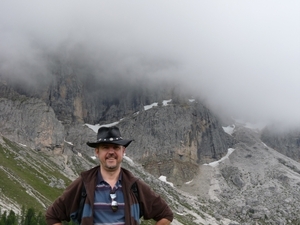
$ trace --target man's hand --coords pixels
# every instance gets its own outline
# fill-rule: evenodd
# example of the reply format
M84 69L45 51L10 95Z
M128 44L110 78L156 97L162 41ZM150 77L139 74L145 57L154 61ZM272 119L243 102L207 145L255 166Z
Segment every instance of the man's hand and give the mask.
M169 225L171 222L168 220L163 218L163 219L160 220L156 222L156 225Z

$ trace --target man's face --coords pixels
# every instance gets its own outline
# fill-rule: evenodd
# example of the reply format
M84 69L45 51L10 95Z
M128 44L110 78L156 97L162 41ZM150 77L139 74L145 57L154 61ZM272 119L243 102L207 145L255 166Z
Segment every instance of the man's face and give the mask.
M113 171L119 168L121 164L123 157L124 152L125 154L125 147L120 145L114 144L104 143L97 146L99 147L95 149L95 153L98 157L102 167L106 170L109 171Z

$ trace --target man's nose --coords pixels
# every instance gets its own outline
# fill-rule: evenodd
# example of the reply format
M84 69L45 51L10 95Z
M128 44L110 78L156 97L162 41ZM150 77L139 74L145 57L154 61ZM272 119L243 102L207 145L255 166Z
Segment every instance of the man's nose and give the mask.
M114 148L113 147L109 147L108 152L111 152L109 153L114 152Z

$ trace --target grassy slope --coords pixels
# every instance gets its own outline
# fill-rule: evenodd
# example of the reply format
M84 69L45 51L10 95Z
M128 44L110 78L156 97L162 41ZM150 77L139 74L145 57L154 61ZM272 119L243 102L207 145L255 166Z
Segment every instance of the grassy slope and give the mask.
M33 151L28 148L16 144L4 138L5 144L0 145L0 177L1 175L0 183L1 193L17 202L21 206L32 207L39 211L43 211L45 206L47 206L64 190L48 186L52 179L60 179L64 181L66 185L70 183L70 180L60 173L58 168L54 164L52 168L44 165L51 165L51 162L46 162L47 158L43 157L43 153ZM33 195L38 197L40 201L33 197Z
M55 188L48 185L52 182L50 181L61 179L68 185L71 181L59 171L63 168L61 168L50 160L48 155L41 152L37 152L31 149L15 143L3 138L5 143L0 145L0 199L2 194L15 201L21 206L23 205L27 208L33 208L41 212L45 212L45 206L47 206L58 196L63 192L63 189ZM162 187L155 182L154 183L150 182L149 185L156 191L165 198L173 209L180 205L186 207L185 203L172 188L168 188L167 192L162 191ZM125 160L123 166L127 167L139 177L146 181L148 175L141 172L136 166L127 164ZM196 224L192 222L195 218L190 215L181 216L175 213L175 218L183 224ZM77 170L84 170L80 165L79 159L72 157L70 159ZM142 222L143 225L151 225L156 223L152 220ZM42 203L28 193L28 190L32 190L33 194L41 199ZM171 195L176 202L170 201L166 195ZM162 186L166 188L166 184Z

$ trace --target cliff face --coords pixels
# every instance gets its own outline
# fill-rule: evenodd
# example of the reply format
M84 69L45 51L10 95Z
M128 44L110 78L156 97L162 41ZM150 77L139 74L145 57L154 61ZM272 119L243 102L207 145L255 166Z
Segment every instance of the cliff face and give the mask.
M19 143L25 144L37 150L50 150L54 151L56 150L61 151L62 149L64 137L64 127L61 122L57 119L53 109L40 99L34 98L29 98L23 95L20 95L7 86L1 84L0 89L1 89L0 108L1 108L0 115L0 125L2 134L12 140Z
M20 166L40 181L36 186L26 184L24 193L31 189L33 193L42 193L49 187L63 187L69 182L67 178L74 179L83 170L90 168L98 163L90 158L94 151L85 144L96 139L96 133L85 124L108 123L117 122L125 138L131 138L135 140L126 150L126 154L139 165L125 159L123 165L128 165L146 181L158 190L164 190L165 196L175 194L168 199L172 203L178 217L193 218L205 209L207 214L200 213L204 218L201 223L206 224L229 224L227 217L242 224L250 224L254 221L269 224L298 224L299 203L300 164L292 159L299 160L299 132L275 133L271 127L267 128L261 133L236 124L231 135L225 133L220 123L213 113L196 99L192 100L185 95L181 95L169 86L149 87L119 80L98 82L90 77L84 78L69 74L55 73L48 83L44 83L42 87L27 89L18 85L12 85L1 78L0 87L0 152L3 164L0 168L2 178L19 176L17 185L27 183L23 175L13 171L19 171ZM157 178L163 174L169 181L186 193L182 196L175 192L177 189L160 182ZM0 195L0 205L8 200ZM144 106L154 103L158 105L150 108ZM4 189L10 189L10 179ZM42 201L46 204L50 204L50 198ZM286 154L293 159L286 157L276 151ZM161 100L172 99L166 104ZM230 154L226 155L232 146ZM181 224L191 224L186 221ZM210 221L210 217L217 218ZM199 224L198 220L193 222Z
M154 85L149 85L147 80L130 80L121 77L112 79L104 76L100 79L87 73L83 75L71 69L56 69L54 73L44 82L39 86L28 86L11 82L1 76L0 98L0 130L3 135L14 141L27 145L36 150L49 150L55 153L63 153L67 154L82 153L93 155L93 150L85 145L86 141L95 139L96 134L84 124L106 124L118 121L124 136L136 139L127 150L128 156L144 165L145 169L156 175L168 175L174 183L180 183L191 179L198 170L198 165L220 159L235 142L234 137L225 133L216 117L200 101L189 101L187 96L175 91L179 88L168 84L159 82ZM267 144L282 153L292 158L299 160L299 132L279 133L272 132L272 127L262 131L262 140ZM143 106L157 102L158 106L145 110ZM163 105L161 100L172 99L167 105Z
M158 106L146 111L141 111L123 120L119 125L127 136L136 139L127 150L127 155L143 164L145 169L156 175L166 175L170 178L172 182L179 184L192 178L196 172L199 164L210 162L219 159L227 153L228 148L234 144L233 138L224 132L217 120L209 110L199 103L186 101L186 103L176 104L172 104L172 102L165 106Z
M37 150L49 150L59 153L72 154L77 152L93 155L93 150L85 145L86 141L95 140L96 134L83 124L87 123L94 124L98 123L105 124L121 120L118 125L121 129L124 137L136 139L127 150L128 156L144 165L145 169L156 175L167 175L177 183L191 179L197 170L198 164L219 159L227 153L227 149L232 146L234 142L233 138L224 132L218 121L206 107L197 101L189 101L187 96L181 96L170 86L159 85L154 87L137 85L142 81L132 82L121 80L104 80L99 82L91 77L80 77L73 74L66 75L62 73L55 73L48 84L38 89L27 89L22 86L12 86L2 84L1 89L0 114L1 132L11 140L25 144ZM145 111L144 106L155 102L159 105ZM166 105L161 104L163 99L173 99Z
M267 127L263 130L261 138L263 142L275 149L277 151L297 161L300 161L300 130L298 129L294 129L287 131L287 130L279 132L277 131L276 127L272 126L268 127Z
M122 77L111 78L104 75L100 75L96 76L71 69L63 68L56 68L47 80L39 86L33 86L23 83L16 83L16 81L6 81L4 76L0 78L2 82L4 81L18 93L26 96L40 99L53 109L57 118L66 126L77 123L87 123L94 124L115 121L139 110L145 105L150 104L156 101L174 97L173 87L167 83L158 83L155 85L150 85L150 81L146 80L142 78L138 79L129 79Z
M227 150L229 146L233 145L233 139L226 134L219 123L209 110L199 103L195 102L187 103L184 105L170 103L166 106L158 106L145 111L141 111L126 118L120 124L121 129L127 134L135 139L131 147L133 153L129 152L128 154L138 159L143 157L150 156L161 159L164 155L168 155L168 157L191 163L202 163L220 158ZM139 146L139 150L135 149L135 146ZM135 150L140 152L137 156Z

